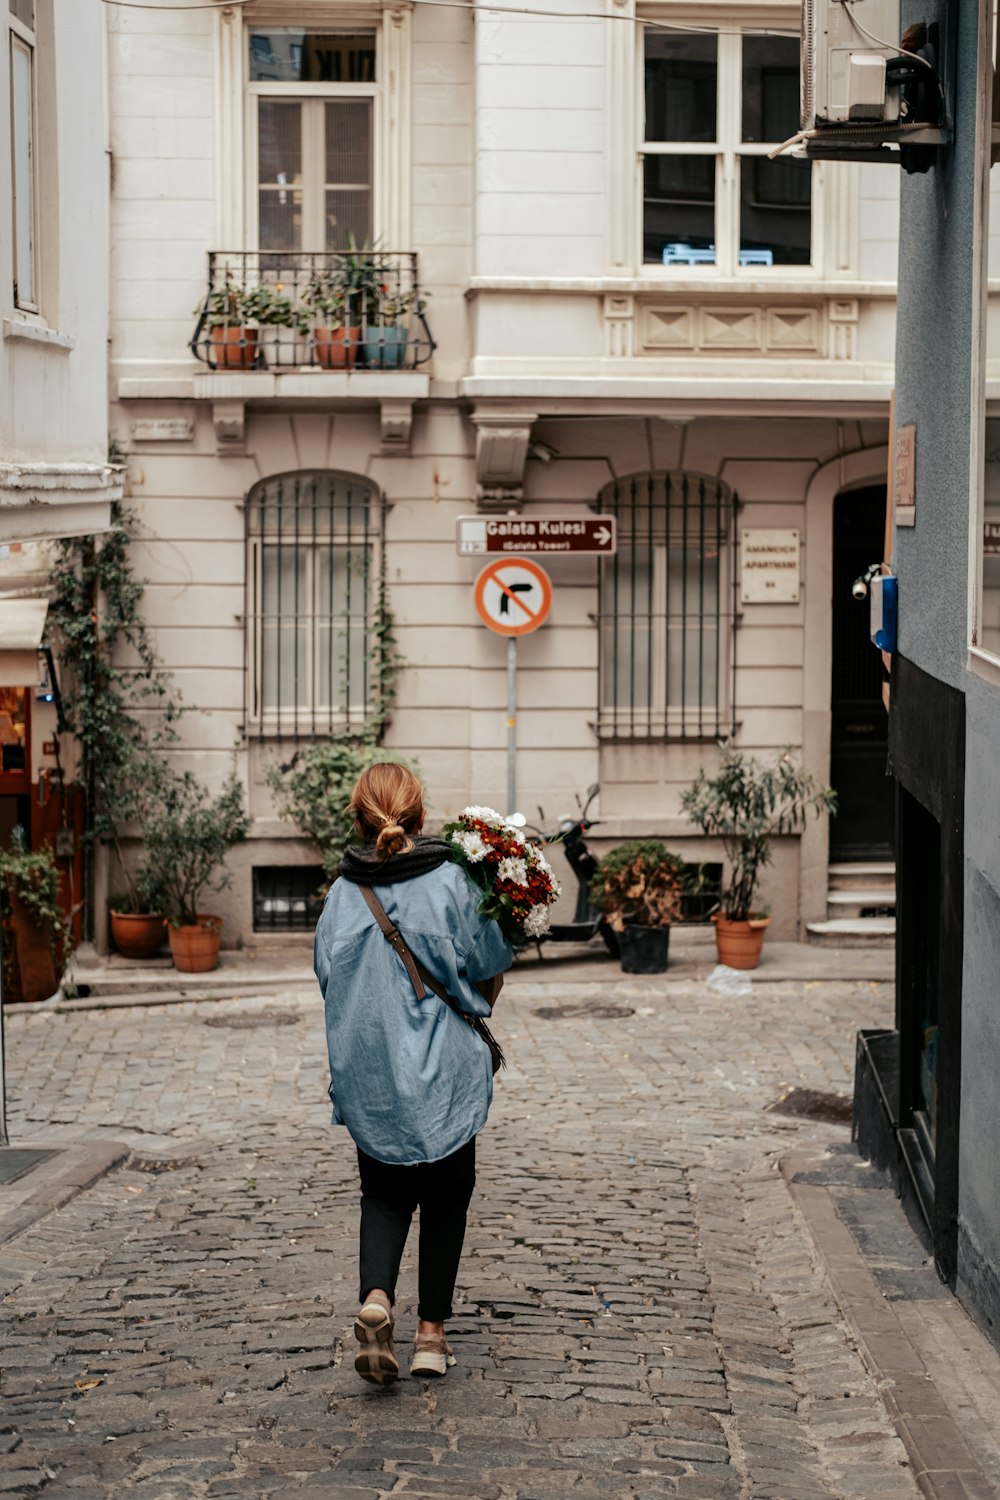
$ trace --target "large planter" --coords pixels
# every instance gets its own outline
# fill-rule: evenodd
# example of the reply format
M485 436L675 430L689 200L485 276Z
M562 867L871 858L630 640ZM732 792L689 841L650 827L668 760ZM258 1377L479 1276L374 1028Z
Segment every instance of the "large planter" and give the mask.
M401 368L405 360L409 339L409 331L406 327L380 325L382 326L368 326L365 331L364 344L366 365L370 368Z
M210 328L211 354L209 362L214 368L244 368L253 367L257 359L259 330L235 325L225 325Z
M163 944L163 916L159 914L121 912L112 910L110 914L112 939L118 951L125 957L133 959L149 959L157 956Z
M751 918L744 921L733 921L721 915L712 918L715 926L717 955L719 963L731 968L742 969L754 969L758 966L767 928L770 922L770 917Z
M665 972L668 966L668 955L670 931L670 926L650 927L626 923L623 931L618 934L621 967L624 972L634 974L651 974Z
M318 325L314 330L314 343L316 358L320 366L327 369L353 368L356 363L358 352L362 339L362 332L360 326L355 326L332 328Z
M16 986L20 992L19 998L27 1003L36 1003L49 999L58 990L59 974L48 935L38 926L30 909L13 890L8 881L8 896L10 911L10 926L13 937L14 957L16 968Z
M177 926L167 923L171 954L175 968L181 972L208 972L217 966L221 942L222 918L210 915L199 915L199 924L191 926Z

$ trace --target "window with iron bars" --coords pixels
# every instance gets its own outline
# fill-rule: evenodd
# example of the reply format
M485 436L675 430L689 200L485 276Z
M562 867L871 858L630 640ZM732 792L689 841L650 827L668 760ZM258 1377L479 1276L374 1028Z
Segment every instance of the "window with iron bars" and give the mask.
M381 505L375 486L360 476L332 471L289 473L264 480L252 489L246 502L246 553L247 731L258 737L308 738L362 724L371 709L377 687L371 645L380 596L381 562Z
M736 496L722 482L707 476L676 471L630 475L607 486L599 498L600 511L617 516L618 554L601 561L599 608L600 661L598 730L600 737L615 740L715 740L732 732L735 670Z

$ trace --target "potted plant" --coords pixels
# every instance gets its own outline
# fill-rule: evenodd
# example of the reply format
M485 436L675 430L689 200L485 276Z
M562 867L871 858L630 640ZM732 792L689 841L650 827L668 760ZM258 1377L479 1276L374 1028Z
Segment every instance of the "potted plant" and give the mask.
M602 857L590 882L591 899L607 918L609 925L618 936L622 969L629 973L658 973L666 970L668 963L670 924L680 916L684 863L658 840L632 840L617 846Z
M6 936L13 940L4 943L4 983L7 998L36 1003L55 995L69 950L68 928L59 902L60 874L51 849L47 845L34 853L28 849L23 827L14 828L10 850L0 851L0 902Z
M314 317L312 335L316 359L323 368L354 368L362 335L359 310L347 269L342 265L336 269L314 276L302 297L304 306Z
M421 316L427 303L411 288L407 289L380 279L376 284L374 296L369 296L366 305L366 319L364 339L365 359L369 368L401 368L404 364L410 337L410 314Z
M722 838L729 866L728 883L724 884L721 913L714 918L718 961L732 968L756 969L770 918L757 904L757 889L762 869L771 859L771 838L801 831L809 814L835 813L837 794L795 763L790 751L783 752L774 764L764 764L721 742L722 763L711 777L702 767L694 784L681 795L681 806L706 836Z
M231 872L224 867L229 848L246 838L250 822L244 810L244 788L233 771L218 795L214 797L189 771L167 780L159 807L151 815L146 828L146 855L149 866L157 871L166 897L168 934L174 966L183 972L204 972L217 966L223 919L201 909L206 893L224 889L231 883Z
M157 957L163 944L166 895L161 878L147 865L143 865L133 876L123 865L127 889L108 898L112 939L118 951L126 958L143 960Z
M280 285L260 282L249 288L237 284L228 276L223 286L209 292L204 302L196 311L207 319L211 351L208 362L214 368L252 368L258 360L261 327L287 328L297 334L305 331L302 315Z

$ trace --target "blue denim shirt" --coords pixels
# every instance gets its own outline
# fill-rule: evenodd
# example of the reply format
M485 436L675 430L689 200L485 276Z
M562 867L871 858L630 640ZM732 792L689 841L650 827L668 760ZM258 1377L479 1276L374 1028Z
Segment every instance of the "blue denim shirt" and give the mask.
M357 1145L369 1155L385 1163L408 1164L437 1160L459 1149L484 1126L493 1092L490 1051L472 1029L430 990L419 1002L404 965L382 934L356 885L341 877L331 888L315 934L315 969L324 997L334 1123L345 1125ZM410 881L371 886L392 921L399 927L414 955L460 1005L471 1014L489 1016L489 1006L472 985L510 968L513 951L496 923L479 915L480 896L460 868L448 862Z

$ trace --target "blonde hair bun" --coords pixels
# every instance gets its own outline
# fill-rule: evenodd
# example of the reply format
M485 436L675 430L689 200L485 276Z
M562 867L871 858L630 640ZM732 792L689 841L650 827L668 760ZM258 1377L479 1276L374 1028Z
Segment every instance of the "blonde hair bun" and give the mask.
M405 830L399 823L387 819L376 838L375 845L378 854L387 858L410 850L413 846L412 842Z
M349 806L361 836L374 840L377 857L384 859L409 852L413 847L412 836L419 832L424 816L423 789L419 780L408 767L394 762L377 762L361 774L354 788Z

